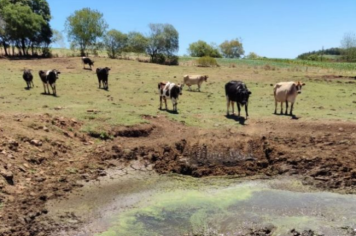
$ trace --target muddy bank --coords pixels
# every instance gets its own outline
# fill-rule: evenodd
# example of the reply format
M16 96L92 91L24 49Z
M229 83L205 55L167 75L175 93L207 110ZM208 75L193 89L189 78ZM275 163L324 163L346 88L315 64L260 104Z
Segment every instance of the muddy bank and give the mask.
M132 165L132 160L137 160L161 174L172 172L197 177L227 175L269 178L280 175L304 175L304 183L328 190L351 193L355 192L356 176L356 164L354 160L356 153L356 125L352 123L338 122L298 122L288 121L276 124L272 121L258 120L250 120L248 126L221 130L202 130L167 120L163 117L146 117L150 124L131 127L115 127L104 131L114 138L105 141L80 130L82 124L74 119L47 115L34 116L17 115L1 117L0 140L0 235L47 235L51 231L66 227L48 218L45 203L50 200L61 198L73 190L82 186L79 180L89 181L105 175L108 168L123 165ZM80 221L69 212L64 218ZM140 171L141 166L132 166Z

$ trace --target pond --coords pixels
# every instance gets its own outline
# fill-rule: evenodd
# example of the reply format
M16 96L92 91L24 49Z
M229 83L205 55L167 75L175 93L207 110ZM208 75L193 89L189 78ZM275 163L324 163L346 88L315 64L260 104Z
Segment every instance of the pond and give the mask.
M107 176L96 182L87 184L81 189L69 195L67 199L59 201L53 201L48 204L50 214L55 220L60 221L60 215L73 213L85 222L80 228L74 231L64 231L59 234L65 236L69 235L84 236L90 235L101 236L121 236L194 235L246 235L253 230L268 228L273 232L269 235L289 235L292 229L300 231L309 229L320 235L353 235L356 224L356 196L317 191L302 185L299 180L288 177L269 180L245 180L223 177L198 178L176 175L159 175L151 171L140 171L130 168L118 170L114 170ZM68 219L69 223L77 223L72 219Z

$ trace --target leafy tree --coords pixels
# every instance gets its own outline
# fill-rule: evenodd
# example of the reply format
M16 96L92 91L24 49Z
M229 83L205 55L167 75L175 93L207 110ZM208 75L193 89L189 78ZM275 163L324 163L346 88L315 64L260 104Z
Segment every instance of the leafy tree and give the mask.
M341 41L341 46L344 50L344 59L347 61L356 61L356 36L354 33L350 32L345 34Z
M192 43L189 46L188 51L191 57L199 57L208 56L217 58L222 57L216 46L207 44L205 41L199 40L199 41Z
M101 39L104 35L108 26L103 18L103 14L96 10L92 10L89 8L84 8L81 10L76 11L66 19L66 23L65 23L69 41L71 41L71 45L79 46L80 50L82 56L84 56L87 48L94 47L100 38Z
M227 41L227 40L220 44L220 48L222 53L224 57L229 58L240 58L244 53L243 45L242 44L238 39L233 39L235 40Z
M107 51L109 57L111 58L115 58L124 51L127 46L128 41L128 37L126 34L122 33L121 32L114 29L108 32L104 38L104 44Z
M27 55L28 54L26 50L27 46L31 43L31 39L33 39L35 35L41 31L41 27L45 24L43 17L37 14L33 13L29 6L25 5L15 4L9 4L4 7L2 12L4 21L6 22L6 32L11 40L17 41L17 46L21 48L23 55Z
M164 62L166 57L168 58L173 57L175 52L177 52L179 48L179 35L176 29L170 24L149 24L150 32L148 37L148 41L146 49L147 54L150 55L152 62L157 62L161 63Z
M57 30L52 29L53 34L51 40L51 41L53 44L57 44L60 48L65 48L65 45L64 38L61 32Z
M262 58L256 54L257 53L251 52L244 58L249 59L255 59Z
M144 53L148 45L148 39L138 32L129 32L128 35L128 49L126 49L130 52L139 53Z

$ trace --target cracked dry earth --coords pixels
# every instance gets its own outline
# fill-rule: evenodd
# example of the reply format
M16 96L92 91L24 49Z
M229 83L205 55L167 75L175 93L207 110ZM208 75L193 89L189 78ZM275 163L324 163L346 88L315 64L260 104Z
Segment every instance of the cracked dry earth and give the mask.
M279 121L252 119L244 126L225 129L202 129L185 126L162 117L144 117L150 123L129 127L110 127L105 131L114 139L100 140L97 135L80 132L83 123L67 117L58 117L47 114L31 116L19 114L17 115L2 115L0 121L0 236L46 235L59 229L76 227L77 223L64 225L49 218L45 203L49 200L63 198L66 193L82 186L80 180L90 181L106 175L106 170L114 166L129 165L133 161L139 161L147 166L152 166L153 170L161 174L172 172L197 177L227 175L247 177L271 178L278 175L291 175L300 176L305 184L316 186L321 189L346 193L356 193L356 163L354 159L356 155L356 123L347 122L307 121L291 120ZM75 220L75 215L68 214L61 217ZM263 233L253 232L249 235L268 235L267 231ZM305 235L295 231L290 235Z

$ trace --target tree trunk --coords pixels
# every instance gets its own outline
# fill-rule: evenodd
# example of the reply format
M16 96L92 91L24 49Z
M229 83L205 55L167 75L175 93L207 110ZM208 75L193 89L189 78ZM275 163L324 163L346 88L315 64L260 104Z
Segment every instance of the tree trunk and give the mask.
M2 43L4 48L5 56L8 56L7 47L6 43L4 40Z
M21 39L21 43L23 54L25 57L26 55L26 50L25 39L23 38Z

